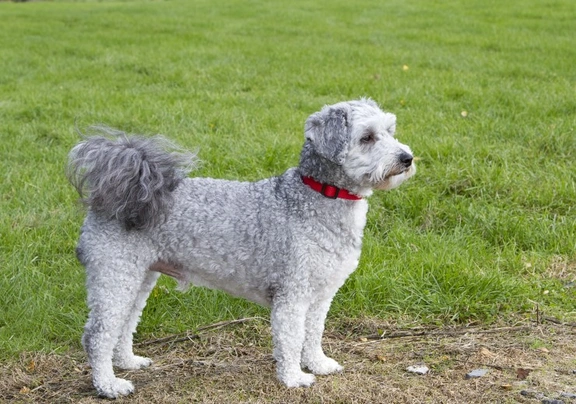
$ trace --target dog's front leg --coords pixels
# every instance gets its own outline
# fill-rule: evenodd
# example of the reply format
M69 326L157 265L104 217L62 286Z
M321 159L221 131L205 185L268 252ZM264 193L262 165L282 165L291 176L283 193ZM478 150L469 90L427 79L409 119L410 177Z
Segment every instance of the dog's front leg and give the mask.
M325 375L342 371L343 367L334 360L326 356L323 351L321 344L325 321L332 299L332 298L320 300L313 303L310 307L306 315L305 332L305 339L302 352L302 366L310 370L313 374L320 375Z
M305 318L308 306L300 296L296 299L293 295L290 299L276 297L273 302L271 320L272 332L274 348L274 357L277 362L277 373L279 380L288 387L307 387L313 384L315 380L315 375L303 372L300 366L302 349L305 337Z

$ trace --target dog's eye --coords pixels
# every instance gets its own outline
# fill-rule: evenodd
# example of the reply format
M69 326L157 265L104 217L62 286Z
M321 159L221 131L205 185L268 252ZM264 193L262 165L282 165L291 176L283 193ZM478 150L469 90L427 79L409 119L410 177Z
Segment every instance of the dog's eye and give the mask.
M376 138L374 133L370 132L365 134L361 137L360 142L363 144L370 144L375 142Z

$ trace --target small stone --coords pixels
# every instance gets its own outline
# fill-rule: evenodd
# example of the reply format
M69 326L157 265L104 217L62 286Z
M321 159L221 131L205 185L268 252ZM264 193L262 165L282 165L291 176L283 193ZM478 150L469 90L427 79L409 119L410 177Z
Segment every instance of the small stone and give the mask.
M473 378L477 378L482 377L488 373L488 369L476 369L466 374L465 378L468 379Z
M564 401L555 399L551 399L545 398L540 402L543 404L564 404Z
M423 375L427 374L429 372L429 368L427 366L423 365L410 365L412 366L408 366L406 370L409 372L418 374Z
M545 398L544 394L541 393L536 391L526 390L522 390L521 389L520 394L526 397L532 398L541 399Z
M576 394L564 392L561 392L560 395L562 397L564 397L572 399L576 398Z
M510 384L502 384L500 387L505 390L510 390L514 387Z

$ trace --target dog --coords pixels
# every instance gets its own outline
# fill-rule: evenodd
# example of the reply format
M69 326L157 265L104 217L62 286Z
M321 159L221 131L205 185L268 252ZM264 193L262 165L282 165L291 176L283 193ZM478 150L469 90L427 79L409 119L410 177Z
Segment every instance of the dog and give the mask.
M182 290L190 284L219 289L271 308L271 328L278 378L286 387L306 387L314 384L315 376L343 371L342 365L324 354L321 343L325 320L333 297L358 264L368 206L366 199L375 190L388 190L398 186L416 172L411 149L395 139L396 116L381 110L373 100L363 98L323 107L305 121L305 139L298 167L291 168L281 175L255 182L244 182L186 177L197 161L195 156L178 149L164 138L130 135L107 128L97 128L73 148L69 154L68 177L88 207L76 250L78 258L85 268L89 314L82 340L92 371L93 384L99 395L110 398L131 394L135 389L130 381L116 377L113 368L136 369L150 366L151 359L134 355L132 339L147 298L161 273L175 278Z

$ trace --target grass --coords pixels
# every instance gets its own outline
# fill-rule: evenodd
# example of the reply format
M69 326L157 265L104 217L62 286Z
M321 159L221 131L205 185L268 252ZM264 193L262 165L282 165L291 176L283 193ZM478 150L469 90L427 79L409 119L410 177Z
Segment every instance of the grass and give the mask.
M13 357L24 351L64 352L78 346L86 314L83 270L73 254L83 214L73 190L63 175L67 152L78 139L75 130L98 122L147 135L162 132L186 147L199 150L204 164L194 175L252 180L281 173L298 162L305 118L325 104L368 95L398 116L398 136L420 156L418 175L401 189L372 196L361 265L336 297L330 318L361 316L439 323L490 322L519 315L530 315L534 307L562 318L574 317L576 296L569 282L576 280L576 108L573 34L576 27L576 7L572 1L386 1L268 1L137 1L0 3L2 48L0 63L0 277L0 360ZM174 291L172 281L164 278L153 292L139 329L139 338L178 332L223 319L268 314L264 308L212 291L197 288L183 294Z

